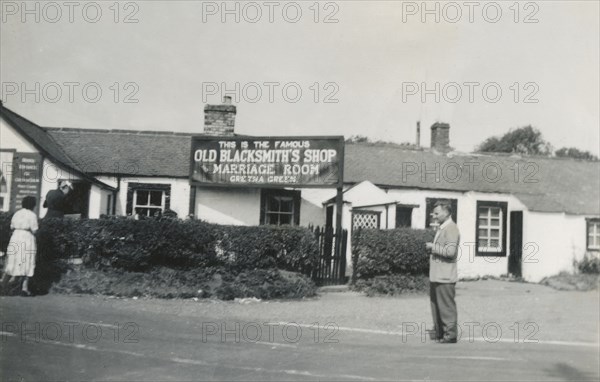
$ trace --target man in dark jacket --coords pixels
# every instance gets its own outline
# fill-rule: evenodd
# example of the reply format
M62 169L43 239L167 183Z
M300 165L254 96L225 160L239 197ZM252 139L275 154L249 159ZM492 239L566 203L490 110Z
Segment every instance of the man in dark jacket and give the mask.
M69 181L60 181L58 189L49 191L46 196L45 203L44 201L43 207L46 207L48 210L44 218L63 218L67 207L66 202L66 197L73 188L73 184Z
M457 281L457 259L460 234L457 226L451 219L451 206L449 202L440 201L435 204L432 216L440 225L434 239L433 243L426 243L426 247L430 252L430 297L431 307L436 336L440 343L457 343L457 310L455 300L455 285Z

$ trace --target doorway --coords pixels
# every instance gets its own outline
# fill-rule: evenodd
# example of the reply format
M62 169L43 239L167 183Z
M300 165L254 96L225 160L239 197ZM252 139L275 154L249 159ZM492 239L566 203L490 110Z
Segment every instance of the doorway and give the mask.
M510 250L508 262L508 273L513 275L518 278L522 277L522 261L523 239L523 211L512 211L510 214Z

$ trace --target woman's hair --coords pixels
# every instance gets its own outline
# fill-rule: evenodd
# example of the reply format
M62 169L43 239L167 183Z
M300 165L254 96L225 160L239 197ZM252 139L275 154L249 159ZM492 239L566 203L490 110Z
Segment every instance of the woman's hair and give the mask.
M21 203L23 208L25 208L29 210L33 210L35 208L36 204L36 198L31 196L27 196L23 198L22 203Z

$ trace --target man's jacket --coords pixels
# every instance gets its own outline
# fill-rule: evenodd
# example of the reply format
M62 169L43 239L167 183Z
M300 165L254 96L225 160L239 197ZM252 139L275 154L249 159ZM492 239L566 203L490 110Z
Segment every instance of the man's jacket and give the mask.
M450 218L442 224L434 240L434 244L430 258L430 270L429 274L430 282L447 283L456 283L458 279L457 270L457 260L460 235L457 225Z

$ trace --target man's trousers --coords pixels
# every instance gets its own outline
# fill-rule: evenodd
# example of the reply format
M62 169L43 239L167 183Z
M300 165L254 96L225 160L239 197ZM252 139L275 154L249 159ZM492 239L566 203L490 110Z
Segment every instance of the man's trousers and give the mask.
M457 310L455 300L455 283L444 283L430 282L430 298L433 321L435 328L436 339L457 339Z

